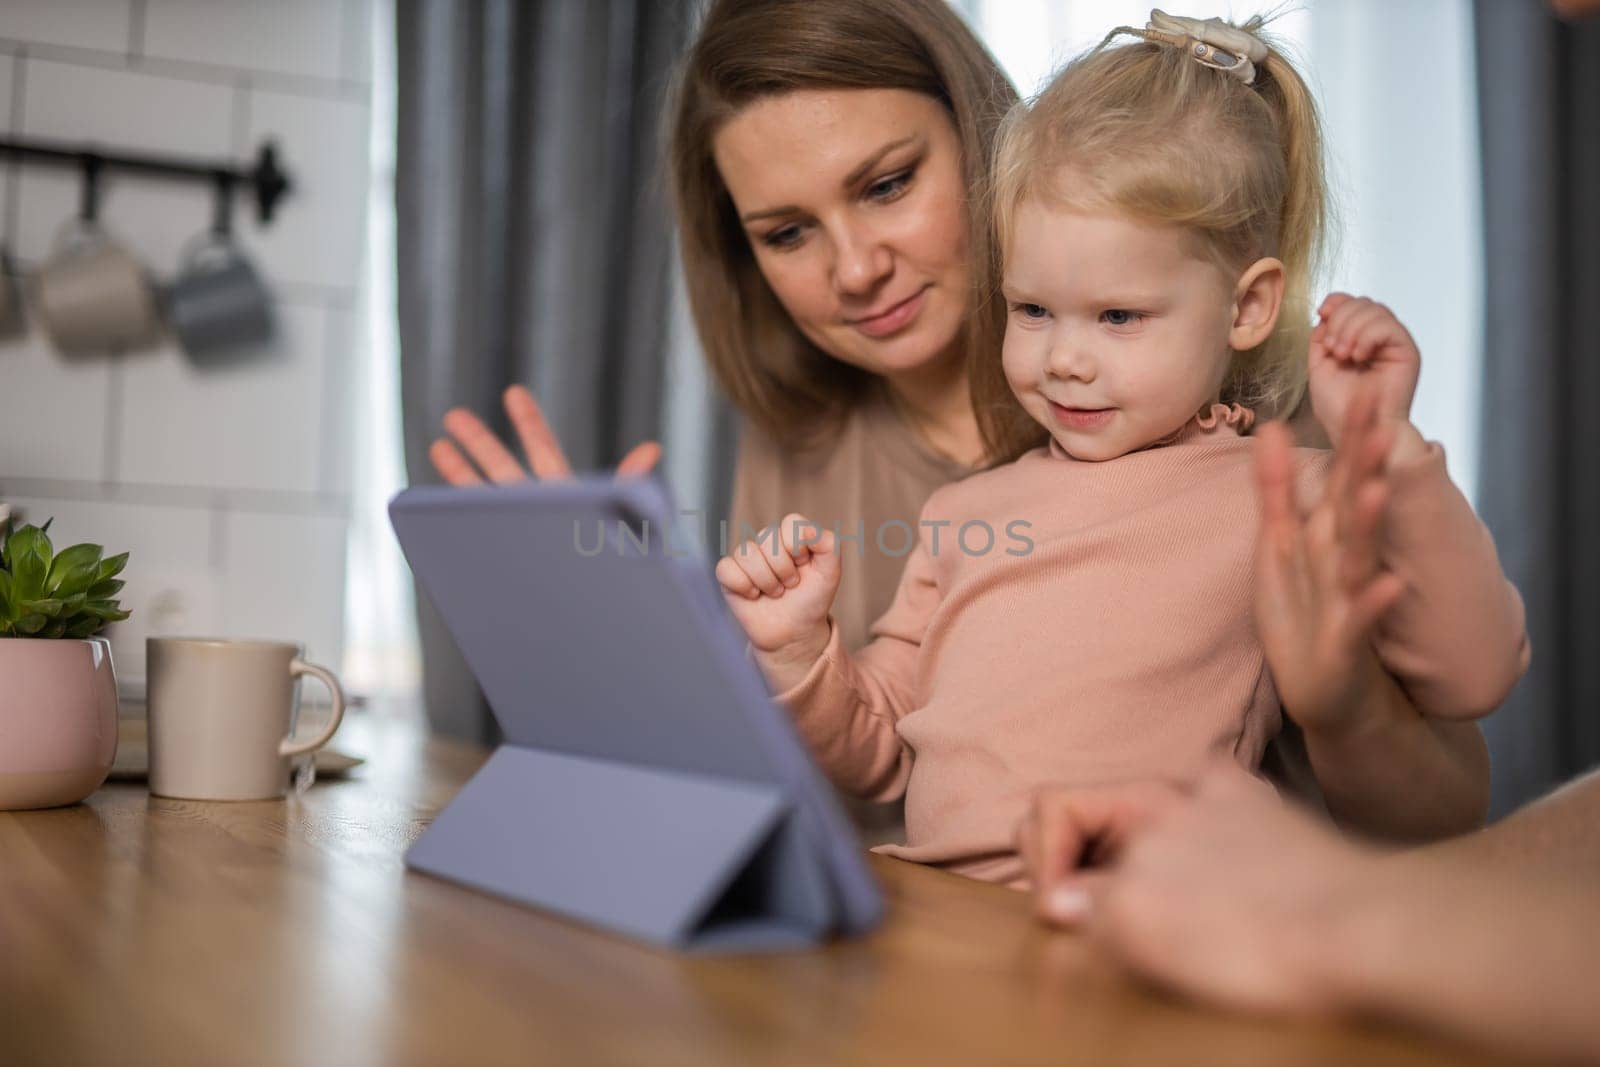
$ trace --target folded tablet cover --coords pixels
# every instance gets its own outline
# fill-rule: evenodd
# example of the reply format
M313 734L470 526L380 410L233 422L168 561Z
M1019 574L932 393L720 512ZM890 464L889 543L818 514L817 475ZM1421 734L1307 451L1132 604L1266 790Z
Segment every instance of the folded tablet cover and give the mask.
M586 479L524 486L406 490L390 504L392 522L415 575L447 623L507 737L503 747L414 846L407 860L415 867L655 941L684 946L741 949L811 942L831 930L855 934L876 925L883 905L851 831L784 714L772 703L699 548L675 524L670 500L654 480Z

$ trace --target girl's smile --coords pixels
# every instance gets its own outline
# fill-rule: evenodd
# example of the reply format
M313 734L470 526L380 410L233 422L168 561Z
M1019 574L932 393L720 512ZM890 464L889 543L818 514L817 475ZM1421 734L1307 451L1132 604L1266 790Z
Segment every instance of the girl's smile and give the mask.
M1061 425L1072 430L1087 431L1097 429L1107 424L1115 414L1116 408L1102 408L1068 407L1050 401L1049 405L1052 413Z

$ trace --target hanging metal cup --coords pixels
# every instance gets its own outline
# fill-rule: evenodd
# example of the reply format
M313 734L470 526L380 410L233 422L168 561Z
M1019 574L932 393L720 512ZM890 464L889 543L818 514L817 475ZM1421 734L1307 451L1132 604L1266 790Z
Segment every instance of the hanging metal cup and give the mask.
M267 342L273 335L272 298L252 263L226 234L210 233L188 246L183 255L179 274L166 291L166 316L187 355L198 362Z

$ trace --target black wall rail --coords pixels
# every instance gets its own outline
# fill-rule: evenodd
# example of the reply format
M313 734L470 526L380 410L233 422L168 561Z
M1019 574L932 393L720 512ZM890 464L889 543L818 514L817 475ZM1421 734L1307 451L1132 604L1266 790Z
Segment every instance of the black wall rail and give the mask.
M270 141L263 144L252 167L241 167L229 161L209 162L177 157L103 150L97 146L37 140L0 139L0 156L78 167L84 176L80 217L92 222L98 214L99 177L105 170L122 170L186 180L202 180L212 185L219 195L219 204L230 204L235 185L246 188L252 193L260 223L270 224L279 201L292 189L292 181L279 165L275 145ZM221 229L227 223L219 219Z

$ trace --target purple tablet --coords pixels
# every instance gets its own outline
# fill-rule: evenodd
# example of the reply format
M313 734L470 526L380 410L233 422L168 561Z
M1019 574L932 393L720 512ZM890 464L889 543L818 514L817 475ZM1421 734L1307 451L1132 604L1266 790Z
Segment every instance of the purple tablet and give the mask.
M704 550L684 534L665 489L654 479L586 478L558 483L406 490L389 503L392 524L420 586L442 615L503 730L506 742L409 850L406 863L417 869L661 944L684 948L742 951L811 945L833 934L861 934L879 923L884 904L854 834L785 714L775 705L713 578Z

